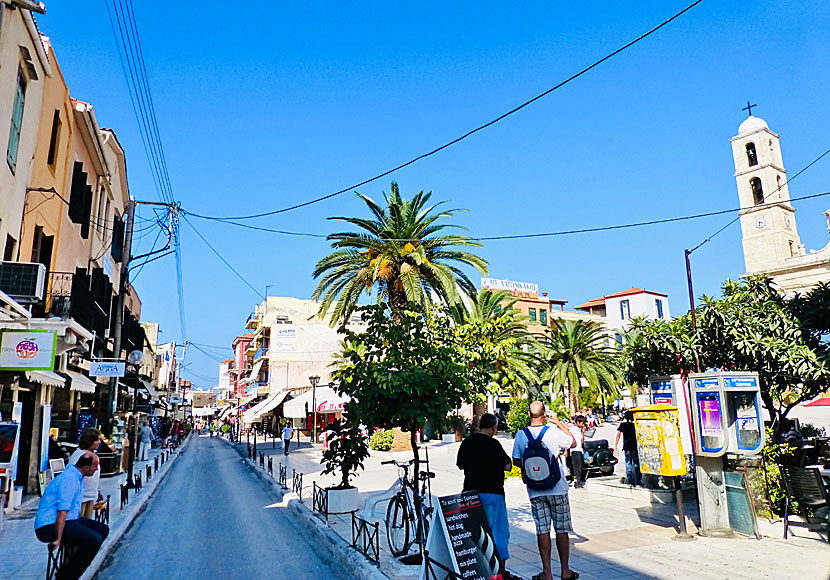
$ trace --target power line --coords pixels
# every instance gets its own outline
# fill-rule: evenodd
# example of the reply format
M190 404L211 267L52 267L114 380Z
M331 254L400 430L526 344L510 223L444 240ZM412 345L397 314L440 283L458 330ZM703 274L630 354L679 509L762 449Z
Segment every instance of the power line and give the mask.
M255 288L226 260L194 226L185 216L184 220L197 235L220 260L241 280L252 290L258 295L264 299L266 298Z
M705 218L741 211L741 207L733 208L702 213L621 224L537 233L471 237L465 238L472 241L496 241L533 238L552 237L586 233L592 233L640 227ZM263 227L253 226L228 220L216 220L230 225L272 233L300 236L308 236L318 238L328 238L328 235L303 232L289 232ZM791 202L806 200L830 195L830 191L791 198ZM396 242L411 242L424 240L396 238L379 238L383 241ZM754 207L762 207L766 205L777 205L773 203L765 203ZM193 227L191 223L187 223Z
M501 115L426 153L420 155L393 168L341 190L281 209L255 214L231 217L208 216L189 212L191 216L205 219L230 220L242 220L259 218L287 212L311 205L337 196L378 180L424 159L434 155L483 130L492 126L564 86L661 29L693 8L704 0L697 0L663 22L554 86Z

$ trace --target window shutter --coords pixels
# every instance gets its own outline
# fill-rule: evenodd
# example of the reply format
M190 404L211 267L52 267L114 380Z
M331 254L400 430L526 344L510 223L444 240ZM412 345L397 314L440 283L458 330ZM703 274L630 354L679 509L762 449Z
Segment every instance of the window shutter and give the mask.
M123 260L123 249L124 243L125 225L122 219L117 216L114 216L113 223L112 241L111 248L111 256L116 263L121 263Z
M83 217L83 203L84 187L86 183L87 174L83 170L83 162L75 162L72 177L70 189L69 209L68 210L69 217L72 222L78 224L82 223Z
M93 191L91 186L87 184L84 184L83 193L83 202L81 228L81 236L84 240L89 238Z

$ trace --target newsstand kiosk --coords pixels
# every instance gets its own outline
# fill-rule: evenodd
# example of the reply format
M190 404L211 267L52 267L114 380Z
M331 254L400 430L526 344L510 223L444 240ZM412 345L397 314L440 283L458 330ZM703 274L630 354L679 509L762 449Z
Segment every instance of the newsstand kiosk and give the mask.
M747 535L758 535L754 511L743 475L726 469L726 456L752 456L761 454L765 439L758 376L752 372L714 371L688 375L685 381L679 376L654 378L650 380L650 394L653 402L668 403L680 408L681 436L688 427L691 437L691 450L685 437L681 437L684 454L694 454L695 471L701 520L700 534L706 536L729 536L735 530ZM683 425L684 410L689 420L687 425Z

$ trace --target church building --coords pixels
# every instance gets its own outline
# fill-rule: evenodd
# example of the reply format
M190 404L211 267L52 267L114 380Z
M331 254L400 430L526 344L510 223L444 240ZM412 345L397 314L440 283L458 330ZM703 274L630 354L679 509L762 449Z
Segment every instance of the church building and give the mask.
M830 243L822 249L807 252L799 237L796 225L795 211L791 203L778 135L771 131L764 120L750 115L739 127L737 135L731 139L739 199L743 249L746 270L744 275L764 274L772 278L781 293L791 296L796 293L805 293L822 281L830 281ZM830 231L830 217L828 217L828 231Z

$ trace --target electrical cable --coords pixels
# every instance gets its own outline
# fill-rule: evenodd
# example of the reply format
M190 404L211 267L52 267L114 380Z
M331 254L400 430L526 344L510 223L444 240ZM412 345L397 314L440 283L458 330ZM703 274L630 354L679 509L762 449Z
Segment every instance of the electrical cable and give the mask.
M702 2L704 0L697 0L663 22L569 77L552 87L497 117L430 151L388 170L341 190L281 209L255 214L231 217L209 216L193 213L187 214L197 218L220 220L224 219L237 220L246 220L280 214L302 208L337 196L378 180L424 159L434 155L483 130L490 127L523 109L571 82L656 32L681 16Z
M214 247L210 243L195 227L185 216L184 220L197 235L220 260L241 280L253 291L264 300L266 297L249 283Z

